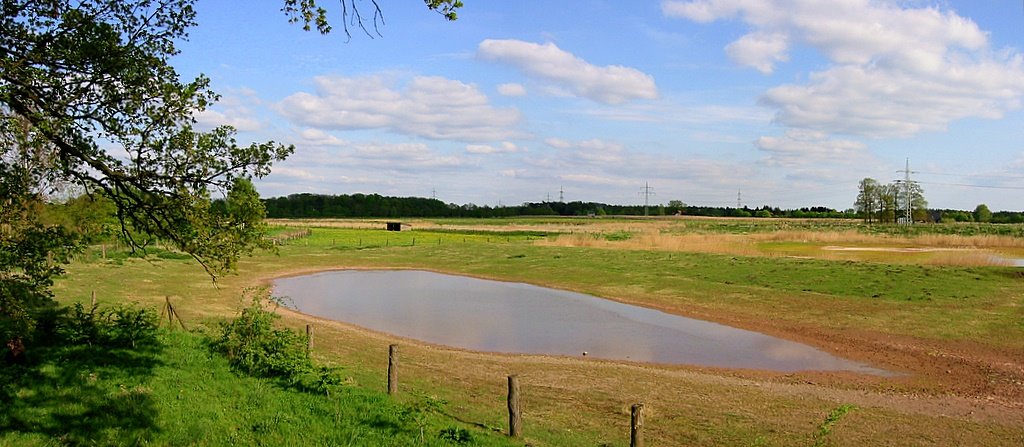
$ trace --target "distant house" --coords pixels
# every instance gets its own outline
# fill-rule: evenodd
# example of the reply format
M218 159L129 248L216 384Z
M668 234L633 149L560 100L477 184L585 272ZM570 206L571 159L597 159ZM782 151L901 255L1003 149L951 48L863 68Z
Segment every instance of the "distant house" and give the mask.
M388 222L387 221L386 226L387 231L401 231L402 229L402 224L399 222Z

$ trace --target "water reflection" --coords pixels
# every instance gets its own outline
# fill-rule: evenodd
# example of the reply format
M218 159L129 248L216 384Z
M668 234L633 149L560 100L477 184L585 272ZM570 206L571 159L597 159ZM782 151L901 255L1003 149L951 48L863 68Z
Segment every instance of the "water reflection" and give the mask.
M1024 267L1024 258L1017 258L1005 257L997 255L994 255L990 258L998 265L1002 265L1014 267Z
M788 371L807 370L845 370L884 375L881 370L836 357L809 346L709 322L687 318L576 293L538 287L526 284L498 282L420 271L327 271L326 272L275 280L275 295L290 298L297 310L308 314L351 323L371 329L438 344L482 351L579 356L583 353L605 359Z

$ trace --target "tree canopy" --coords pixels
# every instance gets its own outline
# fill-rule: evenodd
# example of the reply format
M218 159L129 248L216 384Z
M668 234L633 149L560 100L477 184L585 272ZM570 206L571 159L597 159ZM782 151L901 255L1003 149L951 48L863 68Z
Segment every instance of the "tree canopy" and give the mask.
M974 220L977 222L988 222L992 220L992 213L986 204L979 204L975 209L973 213Z
M293 153L293 147L272 142L239 144L230 125L207 130L196 129L194 117L218 99L205 75L184 82L169 61L178 51L175 44L188 38L188 28L195 26L194 0L1 0L0 9L0 225L0 339L6 340L9 355L22 349L22 338L32 329L31 309L51 299L50 288L53 278L84 239L70 227L47 224L39 211L48 196L68 185L89 195L101 195L113 206L122 238L133 249L144 248L154 236L193 256L212 276L231 268L240 256L266 243L262 237L264 209L249 179L269 174L271 165ZM325 10L313 0L284 0L283 11L291 21L314 25L322 34L331 31ZM347 34L350 24L365 29L359 0L341 0L342 18ZM427 7L454 21L461 0L425 0ZM376 0L370 0L374 30L382 17ZM211 194L225 194L227 207L211 206Z
M328 17L328 10L313 0L285 0L282 10L288 18L290 23L301 23L304 30L309 31L314 28L322 34L328 34L333 30ZM379 35L378 26L384 22L383 13L377 0L370 0L368 8L371 10L369 19L367 19L359 0L340 0L340 4L342 8L342 22L344 33L351 38L350 25L361 30L369 36L373 35L366 26L366 20L370 20L373 32ZM457 10L463 6L463 2L459 0L424 0L425 5L431 10L435 11L442 15L446 20L453 21L457 19Z
M928 220L927 211L927 202L924 197L923 189L918 182L897 182L886 184L881 184L873 178L865 178L858 183L858 195L854 203L856 212L861 215L866 223L878 222L883 223L897 223L906 220L906 210L911 210L911 220L907 222Z

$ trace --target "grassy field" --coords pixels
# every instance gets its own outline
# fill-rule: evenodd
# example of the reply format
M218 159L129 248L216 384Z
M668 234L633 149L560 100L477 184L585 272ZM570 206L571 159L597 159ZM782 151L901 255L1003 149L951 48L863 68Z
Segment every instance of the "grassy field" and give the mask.
M443 430L469 430L451 418L438 413L410 411L430 396L392 400L384 393L356 386L343 387L341 394L319 395L285 388L275 381L241 376L231 371L225 358L211 354L200 337L193 334L163 332L158 345L143 350L113 349L90 346L48 348L36 356L48 359L15 369L2 369L3 395L12 398L0 414L0 444L25 446L78 445L344 445L363 446L454 445L438 437ZM512 446L501 434L477 430L470 433L474 445Z
M317 327L317 359L344 367L356 401L372 407L393 405L373 392L383 389L388 343L402 343L404 389L409 396L433 395L448 402L447 412L472 427L504 428L504 381L507 374L519 373L523 386L526 441L534 445L625 445L628 441L629 405L643 401L648 408L647 439L654 445L1020 445L1024 438L1024 281L1018 268L984 265L949 265L914 251L852 251L849 259L835 259L822 247L943 248L1011 254L1020 249L1013 230L959 227L915 231L863 229L853 222L827 223L797 221L709 219L496 219L480 221L411 221L412 230L394 234L370 228L368 221L318 222L310 235L241 262L238 272L212 282L195 263L172 254L139 259L88 252L56 287L62 302L84 301L94 289L102 300L138 302L155 306L170 296L190 326L210 328L244 306L243 292L278 276L334 268L416 268L563 288L747 328L805 342L837 354L902 373L893 377L871 377L840 373L782 373L620 363L568 358L477 353L439 347L287 312L283 322L297 329L310 322ZM182 412L161 392L148 397L157 407L152 424L168 435L151 439L156 444L191 443L187 429L171 429L167 418ZM308 430L291 418L269 427L268 444L279 444ZM253 393L288 393L261 382L238 379L235 386ZM253 425L225 412L202 418L227 421L213 431ZM335 411L326 418L351 420L354 427L373 428L354 414ZM671 240L712 236L702 249ZM163 381L171 371L156 368L148 380ZM476 437L485 440L492 430L474 428ZM371 433L345 434L356 439L377 439ZM175 335L168 345L194 343ZM432 429L456 421L441 418ZM254 409L264 399L250 398ZM324 405L349 406L328 400Z

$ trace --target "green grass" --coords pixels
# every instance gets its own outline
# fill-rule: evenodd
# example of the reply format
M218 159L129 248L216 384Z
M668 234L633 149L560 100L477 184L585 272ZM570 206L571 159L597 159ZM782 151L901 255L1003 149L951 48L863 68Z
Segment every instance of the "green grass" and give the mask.
M274 253L241 260L240 276L273 275L273 271L349 266L432 269L550 286L687 312L701 307L746 316L770 315L774 320L830 328L855 328L935 340L957 340L1024 350L1024 288L1019 267L967 267L901 264L631 250L537 246L530 235L461 234L449 232L417 231L394 232L333 228L315 228L311 236L287 242ZM85 300L91 287L102 294L124 290L125 277L134 278L129 297L162 300L163 296L185 296L208 293L212 285L192 261L154 257L147 260L122 259L117 259L69 266L70 276L78 281L57 283L62 295ZM237 277L230 275L219 282L232 281Z
M286 242L273 252L242 260L238 274L225 275L214 285L193 260L170 257L125 258L121 264L95 259L74 264L55 288L61 302L86 301L94 289L103 302L129 300L157 306L169 294L190 327L225 318L246 304L240 293L263 279L289 273L327 268L364 267L427 269L570 289L700 316L702 312L838 332L848 329L894 335L935 342L968 342L1024 353L1024 286L1018 269L998 267L950 267L587 248L538 246L530 234L500 235L417 230L398 232L315 227L311 236ZM134 443L137 438L153 444L249 444L259 442L346 445L352 436L374 441L359 445L401 445L418 441L418 428L401 417L404 408L423 400L411 392L394 402L374 391L383 388L382 361L388 341L338 332L329 335L343 341L321 347L326 358L343 362L343 374L353 379L343 394L329 397L284 390L271 381L239 377L226 368L226 361L209 355L196 340L169 338L157 364L140 368L139 379L117 379L95 394L120 399L121 385L138 392L140 428L107 420L105 431L87 432L111 443ZM815 441L815 428L838 402L764 394L731 386L684 380L684 386L661 389L658 393L676 397L651 418L652 437L668 445L809 445ZM625 424L621 405L661 385L630 389L639 378L618 379L601 374L625 374L597 363L559 374L553 385L536 385L531 391L528 439L536 445L577 445L622 444L625 433L612 422ZM504 408L501 381L510 369L526 368L532 381L550 374L547 363L515 359L471 359L469 364L444 363L463 355L412 349L416 354L402 385L410 390L428 391L452 402L446 412L483 426L501 427ZM934 419L900 411L863 408L847 416L826 439L831 443L873 444L885 439L924 439L917 435L947 436L964 427L987 432L976 439L1019 439L1019 430ZM21 407L27 419L18 431L2 419L0 444L48 445L65 435L47 411ZM434 414L424 432L434 443L440 431L453 425L467 430L484 445L502 445L503 437ZM68 379L48 385L50 395L82 385L83 380L53 364L47 374ZM559 384L587 375L591 381L581 394L566 394ZM13 400L34 392L10 387L3 394ZM78 419L85 409L68 408L60 421ZM36 401L52 406L65 399L58 395ZM198 432L214 438L200 442ZM380 420L398 423L398 430Z
M415 396L393 401L386 394L350 385L328 396L286 389L272 380L240 376L231 370L223 357L211 354L200 335L163 332L159 346L139 351L87 347L51 347L35 351L28 365L0 369L0 391L4 404L0 410L0 445L237 445L448 446L456 444L438 438L443 429L466 430L477 445L496 446L512 445L500 434L467 426L439 413L422 412L423 438L421 443L419 423L409 414L424 398Z

